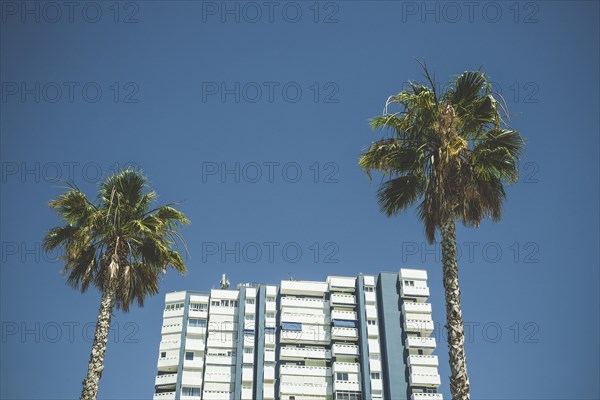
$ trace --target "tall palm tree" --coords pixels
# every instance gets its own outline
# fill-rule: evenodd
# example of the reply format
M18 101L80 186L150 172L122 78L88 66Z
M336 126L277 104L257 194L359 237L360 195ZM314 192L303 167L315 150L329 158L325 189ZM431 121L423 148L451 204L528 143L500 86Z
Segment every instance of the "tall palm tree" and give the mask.
M126 169L111 176L101 183L96 202L92 202L75 186L49 203L66 224L51 229L44 238L43 247L48 252L61 247L63 254L60 258L65 262L64 273L67 277L67 283L84 293L93 284L102 294L95 334L86 377L83 382L81 399L90 400L97 398L99 382L104 368L104 357L114 306L127 312L134 301L143 307L145 297L157 294L161 275L170 267L182 273L187 271L177 247L182 238L178 232L180 226L189 223L188 219L171 204L152 208L157 196L149 187L147 180L138 170Z
M359 160L360 167L371 177L371 171L381 172L386 180L380 186L377 195L380 208L389 217L397 214L418 202L418 215L424 224L426 237L429 243L434 243L436 230L440 230L450 365L450 389L454 400L466 400L470 398L464 342L464 328L461 309L456 248L455 221L459 219L465 226L478 226L483 218L490 217L495 221L500 220L502 204L505 198L504 183L514 183L518 178L518 162L524 143L519 133L506 125L501 116L502 107L493 94L490 80L480 71L462 73L440 94L426 67L422 65L429 85L410 83L407 89L387 100L383 115L373 118L371 125L373 129L389 130L391 134L371 144ZM398 107L396 112L387 111L391 106Z

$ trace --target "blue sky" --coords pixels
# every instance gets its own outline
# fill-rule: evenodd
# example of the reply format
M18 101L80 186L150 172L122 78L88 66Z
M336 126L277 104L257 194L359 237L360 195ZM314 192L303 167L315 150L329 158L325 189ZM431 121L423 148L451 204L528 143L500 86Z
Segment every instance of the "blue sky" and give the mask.
M233 284L246 281L275 282L289 278L321 281L327 276L396 271L403 266L428 269L435 322L443 325L444 311L439 250L425 243L423 229L412 210L390 220L379 213L374 197L378 180L371 183L357 167L357 155L380 134L369 131L368 119L380 113L387 97L400 91L407 80L423 80L416 59L425 60L441 84L457 73L481 67L497 85L512 112L511 125L528 140L519 182L509 188L501 223L484 222L480 229L458 228L459 259L464 318L468 325L467 352L473 399L599 399L599 342L598 208L599 10L598 2L478 2L472 7L463 3L374 1L314 2L245 3L140 1L115 3L79 3L71 9L61 3L3 2L1 28L1 221L2 263L0 271L2 339L0 397L8 399L77 398L87 365L100 296L94 290L83 295L65 285L58 262L38 251L45 231L59 222L46 203L62 191L52 177L71 178L92 197L100 175L129 163L143 168L163 202L178 200L193 223L183 231L190 249L187 276L166 275L159 294L128 314L117 312L99 396L109 399L148 399L153 393L164 293L183 289L206 290L217 285L221 273L226 272ZM449 399L447 350L443 342L438 348L444 397Z

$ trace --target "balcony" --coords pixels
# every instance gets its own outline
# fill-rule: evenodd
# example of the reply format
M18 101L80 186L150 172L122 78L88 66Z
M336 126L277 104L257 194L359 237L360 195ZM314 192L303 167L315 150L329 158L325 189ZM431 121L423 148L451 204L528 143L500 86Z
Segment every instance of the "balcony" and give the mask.
M228 348L232 348L237 346L237 339L235 341L231 335L224 334L220 335L219 334L209 337L207 343L207 347Z
M206 335L206 327L196 326L189 326L188 324L187 331L187 335L191 335L202 336Z
M161 334L177 333L182 331L182 324L180 323L176 324L162 325Z
M341 291L354 292L356 285L356 278L350 277L343 277L331 276L327 278L327 282L329 285L330 290L335 291Z
M434 329L434 325L433 321L429 320L422 320L406 319L404 322L404 330L407 332L415 332L423 334L428 335L432 333Z
M313 324L328 325L330 322L329 316L325 314L311 314L301 313L285 312L281 312L281 322L293 322L298 323Z
M170 374L156 375L155 384L156 386L175 385L177 380L177 373L174 373Z
M184 369L182 372L182 386L198 386L202 384L203 380L203 370L194 370Z
M441 393L413 393L411 397L411 400L443 400L443 397Z
M401 285L400 286L400 296L403 297L429 297L430 291L429 293L429 288L426 286L408 286L404 284L403 284Z
M176 396L175 393L177 392L173 391L171 392L154 393L153 398L155 400L175 400Z
M290 365L284 364L280 366L280 375L314 376L326 377L331 375L331 368L327 367L308 366Z
M334 363L333 364L333 372L334 374L339 373L348 373L359 374L360 372L360 364L356 363L336 362Z
M434 355L409 355L407 360L409 366L433 366L437 367L438 365L438 357Z
M264 354L264 361L269 362L274 362L275 360L275 351L265 351Z
M369 339L368 342L368 350L370 354L380 354L380 345L378 340L376 339Z
M359 347L356 345L347 345L338 343L334 343L332 347L332 352L333 356L358 356L359 354Z
M206 355L206 364L227 365L233 365L235 360L233 356L221 355L210 354Z
M265 384L263 388L263 398L266 399L274 399L275 395L274 385L272 384Z
M427 271L425 270L413 269L406 269L402 268L401 270L400 268L399 275L400 279L415 280L419 280L426 281L427 279Z
M250 388L242 388L242 392L241 394L242 400L251 399L252 399L253 394L253 390Z
M304 384L282 383L280 385L280 394L284 396L294 395L298 396L299 395L327 396L332 394L331 386L325 383L323 384L310 384L308 383Z
M344 294L332 293L330 299L332 306L337 305L347 305L354 306L356 303L356 299L354 295L346 295Z
M376 302L376 294L373 292L366 292L364 293L365 301L366 303L371 304Z
M371 379L371 390L373 391L377 391L381 392L383 389L382 379Z
M232 375L228 373L205 373L204 376L204 381L207 382L215 382L230 383L232 380Z
M203 394L202 399L207 400L233 400L233 394L232 392L218 391L214 391L204 390Z
M210 311L211 315L217 315L215 314L223 315L227 315L232 316L237 314L237 312L238 308L236 307L214 306L210 306Z
M427 374L415 373L411 372L409 375L409 384L412 386L417 386L436 387L440 386L441 382L439 374Z
M322 296L328 289L328 284L324 282L300 281L282 281L280 287L280 293L283 295L301 295L318 296Z
M263 372L263 380L266 381L273 381L275 378L275 368L273 367L265 366Z
M162 371L172 371L177 370L179 357L176 356L172 357L158 358L158 369Z
M195 357L193 360L189 360L185 359L182 365L186 368L193 368L197 369L199 368L203 368L204 364L204 360L203 357Z
M243 368L242 371L242 381L248 382L248 381L252 382L253 380L253 372L254 372L252 368Z
M358 338L358 330L355 328L336 327L332 327L331 330L331 334L333 339L344 340L357 340Z
M328 306L328 302L322 299L310 298L304 298L284 296L285 297L281 297L281 307L292 307L311 308L315 308L322 309Z
M367 328L367 333L369 337L377 337L379 334L379 329L377 325L368 325Z
M280 350L280 355L282 359L295 360L300 359L300 360L308 358L311 359L331 359L331 351L325 348L309 348L291 347L282 347Z
M192 339L188 337L186 340L185 345L185 349L189 351L203 351L205 348L204 340L200 339Z
M180 345L180 340L165 340L160 342L159 349L162 351L170 350L179 349Z
M343 381L337 380L335 381L334 382L334 390L337 391L354 391L358 392L361 390L360 386L360 382L356 381Z
M331 338L329 329L321 326L315 325L312 326L308 325L303 325L303 331L285 330L281 330L280 339L281 343L296 343L319 344L328 344Z
M425 354L429 355L435 350L436 346L436 341L434 337L407 337L406 341L406 345L410 350L414 350L421 349Z
M163 314L163 318L178 317L182 317L184 313L184 308L178 308L180 309L172 310L164 310Z
M407 302L406 302L402 304L402 310L404 314L409 313L422 313L431 314L432 312L432 308L430 303Z
M349 320L356 321L357 319L357 313L353 311L349 311L335 310L335 309L331 311L331 319L345 320Z

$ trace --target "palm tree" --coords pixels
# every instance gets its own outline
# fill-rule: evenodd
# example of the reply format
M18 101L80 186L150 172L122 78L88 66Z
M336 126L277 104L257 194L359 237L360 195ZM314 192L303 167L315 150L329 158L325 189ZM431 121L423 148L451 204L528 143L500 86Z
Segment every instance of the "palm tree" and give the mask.
M67 283L85 293L90 285L97 287L102 294L95 334L86 377L83 382L81 399L89 400L97 398L99 382L104 368L104 357L114 306L127 312L134 301L143 307L145 297L157 294L161 275L170 267L182 273L187 271L177 247L178 242L185 244L177 231L180 226L189 223L188 219L171 204L152 208L157 196L149 187L147 180L138 170L126 169L111 176L101 183L96 203L91 202L76 186L70 185L70 190L49 203L66 224L51 229L45 237L43 245L46 252L61 247L63 254L60 258L66 263L63 272L67 278Z
M466 226L478 226L483 218L490 217L495 221L500 220L502 204L505 198L503 183L514 183L518 178L518 162L524 143L519 133L506 125L501 116L502 107L493 94L490 81L481 71L465 72L457 77L442 94L437 91L436 84L423 64L428 85L410 83L407 89L387 100L383 115L373 118L371 125L373 129L390 130L391 134L371 144L359 160L360 166L371 179L371 171L380 171L386 180L381 183L377 196L380 209L388 216L396 215L418 201L418 215L423 222L428 243L434 243L437 229L441 232L442 257L451 377L450 388L454 400L466 400L470 398L464 342L464 328L461 309L456 248L455 221L459 220ZM400 108L393 113L388 110L392 105Z

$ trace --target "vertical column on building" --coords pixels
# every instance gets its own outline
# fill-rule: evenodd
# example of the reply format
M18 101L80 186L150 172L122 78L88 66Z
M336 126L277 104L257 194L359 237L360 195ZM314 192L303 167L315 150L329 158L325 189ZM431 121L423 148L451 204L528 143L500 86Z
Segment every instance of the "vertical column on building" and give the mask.
M360 274L357 279L356 293L357 297L357 311L359 335L359 352L361 371L361 381L362 395L363 399L371 399L370 369L369 360L368 338L364 286L364 277Z
M212 289L211 293L207 343L206 348L206 360L202 395L202 399L221 398L226 393L233 397L236 387L238 371L236 367L238 363L238 358L243 356L238 353L239 335L239 316L243 311L244 303L240 304L239 290L228 290Z
M277 370L279 362L278 354L279 350L279 344L276 333L278 324L278 314L277 310L279 309L278 290L277 286L271 285L267 285L265 288L264 308L265 314L263 331L264 335L264 351L263 355L264 360L263 373L263 400L273 400L277 398L278 393L276 389L277 381Z
M175 399L178 400L181 398L182 383L184 363L185 359L185 352L186 334L188 318L190 297L190 293L185 291L185 298L184 303L181 330L181 335L179 353L179 365L177 375L177 380L175 394Z
M386 398L397 400L407 400L408 386L405 375L406 367L404 355L403 329L401 323L401 312L399 296L399 285L397 273L391 273L383 272L379 274L377 286L378 319L381 344L381 358L383 377L383 385Z
M264 372L265 335L265 318L266 288L263 284L258 289L256 300L256 330L254 358L254 376L253 399L258 400L263 400Z
M404 334L406 369L406 375L409 386L407 395L416 400L426 399L431 400L441 400L442 396L437 390L441 383L440 377L438 373L438 357L432 354L436 346L435 338L431 336L434 326L431 316L432 311L431 304L427 302L429 291L427 284L427 274L426 270L400 269L399 282Z
M242 286L239 290L238 307L237 324L236 322L237 329L236 356L234 390L234 399L242 399L242 379L243 350L244 338L245 316L246 294L246 288Z

